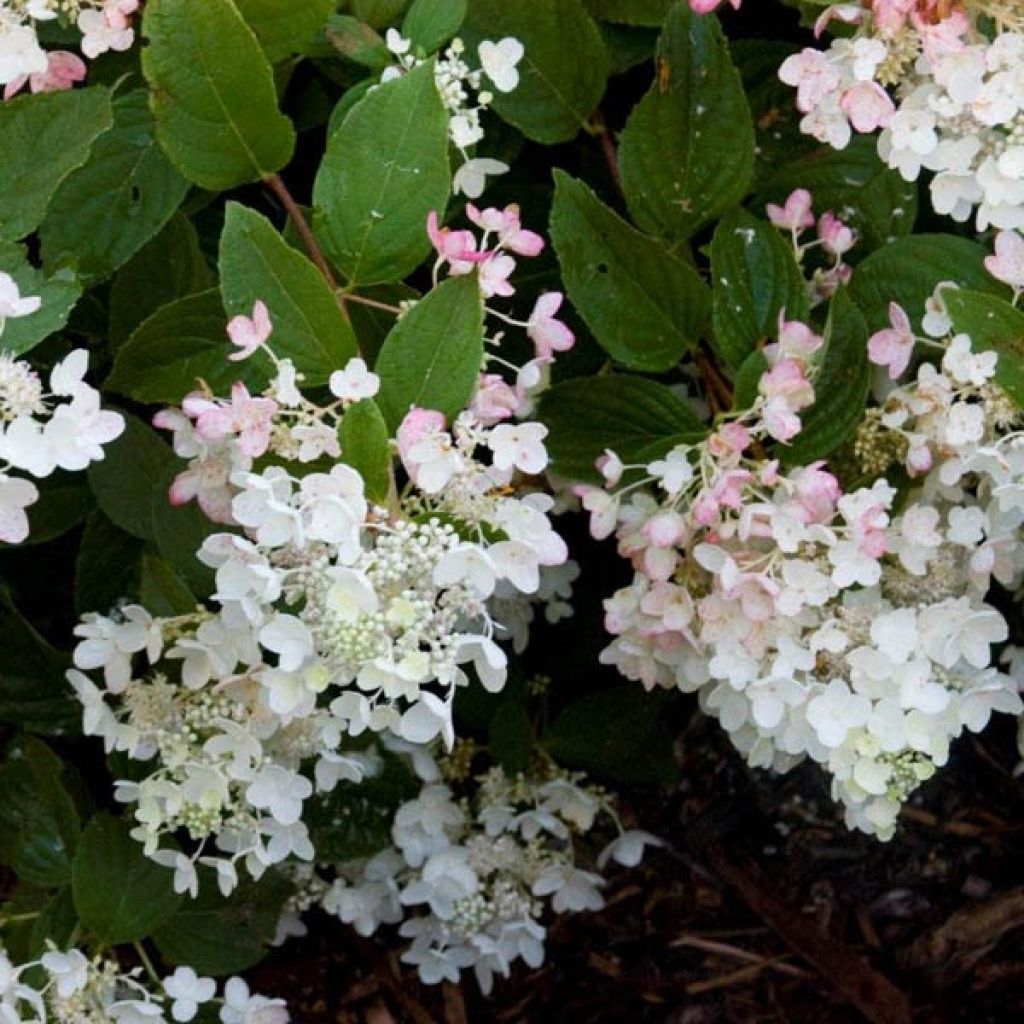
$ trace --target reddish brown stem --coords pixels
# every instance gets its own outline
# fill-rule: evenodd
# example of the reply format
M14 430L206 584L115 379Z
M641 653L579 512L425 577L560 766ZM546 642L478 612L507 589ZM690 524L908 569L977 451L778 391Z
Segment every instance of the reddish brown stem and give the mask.
M606 123L603 112L599 108L594 114L591 120L593 132L596 136L600 145L613 182L620 195L624 195L622 184L615 141Z
M352 293L342 294L342 299L347 302L351 302L373 308L388 312L397 316L402 312L401 308L397 306L372 299L368 297Z
M293 223L312 261L320 271L335 292L338 288L337 282L308 222L299 206L279 175L275 174L264 180L267 186L281 202Z

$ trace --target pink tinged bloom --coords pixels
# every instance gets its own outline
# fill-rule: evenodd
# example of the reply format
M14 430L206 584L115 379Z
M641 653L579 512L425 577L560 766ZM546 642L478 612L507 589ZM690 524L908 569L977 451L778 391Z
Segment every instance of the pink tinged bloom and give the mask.
M439 264L449 263L452 275L461 275L469 273L475 265L488 257L488 252L477 252L477 240L469 230L454 230L439 226L438 215L432 210L427 217L427 230L428 236L438 256Z
M774 204L767 204L766 209L770 222L776 227L783 230L798 231L814 227L815 223L815 218L812 207L813 202L811 193L805 189L798 189L791 193L782 206Z
M801 321L786 321L784 309L779 313L778 334L779 341L777 345L766 346L765 353L771 365L777 362L779 356L807 361L825 344L823 337L815 333L811 327Z
M836 257L840 257L850 250L856 242L856 233L842 221L830 212L825 212L818 222L818 235L826 252Z
M103 7L103 14L110 28L121 30L128 28L131 22L131 15L138 11L140 4L140 0L104 0Z
M230 361L241 361L248 358L264 345L272 333L273 328L267 307L260 299L255 301L250 318L240 314L231 319L227 326L227 333L231 342L239 350L227 356Z
M590 514L590 523L589 527L591 535L595 540L604 540L614 531L619 507L619 501L616 497L597 487L584 486L577 489L584 509Z
M689 0L690 7L693 12L699 14L707 14L714 11L726 1L724 0ZM741 4L741 0L729 0L733 9L738 10Z
M725 423L717 432L709 436L708 441L709 450L717 459L730 454L738 455L747 449L753 440L748 429L740 423L736 422Z
M210 404L211 408L203 408L196 419L196 431L203 440L216 442L232 435L237 435L240 449L247 457L256 458L265 453L268 448L273 421L279 405L272 399L251 396L243 383L236 383L232 388L231 402L227 405ZM186 405L194 409L200 403L186 399Z
M29 532L29 521L24 509L37 502L40 493L32 482L0 473L0 541L16 545L27 539Z
M28 75L22 75L10 82L5 88L3 96L4 100L8 100L28 84L32 93L42 93L68 90L86 77L86 64L76 54L66 51L52 51L47 54L48 65L46 70Z
M970 22L964 11L956 11L937 22L931 22L916 11L910 15L921 42L925 57L933 65L949 55L962 52L966 44L964 38L970 28Z
M985 258L985 267L992 276L1015 290L1024 290L1024 237L1016 231L1004 230L996 235L994 247L995 253Z
M410 456L413 449L424 440L432 435L444 433L445 427L445 418L442 412L417 407L413 407L405 416L396 433L399 456L409 476L415 481L418 465Z
M508 280L516 266L515 260L505 253L497 252L489 255L479 267L479 284L482 295L486 298L490 298L494 296L508 297L514 294L515 290Z
M911 446L908 450L906 458L906 467L911 476L923 475L931 470L933 462L933 457L930 448L925 445L920 445L916 447Z
M597 468L608 485L615 486L620 482L625 468L620 458L610 449L606 449L604 453L596 461Z
M797 88L797 108L804 113L808 113L814 110L825 97L838 90L842 81L840 73L824 53L812 48L805 48L801 53L790 56L784 61L779 70L779 79L786 84Z
M862 19L864 11L859 4L848 4L837 4L827 7L816 21L813 28L815 37L820 38L831 20L837 19L847 24L858 24Z
M910 361L914 348L915 338L911 324L905 311L895 302L889 304L889 315L891 327L877 332L870 337L868 344L868 354L870 361L876 365L888 367L889 378L895 380L904 373Z
M856 83L844 91L840 100L840 109L846 114L855 130L859 133L865 134L873 132L879 128L888 126L895 112L895 106L889 95L878 83L871 81L864 81Z
M762 374L759 384L759 390L767 399L784 398L794 410L809 406L814 400L813 387L806 378L804 368L796 359L786 358L778 362L769 370Z
M822 468L825 464L822 460L796 471L791 478L794 485L796 499L806 514L805 523L827 523L834 517L836 505L842 493L840 485L835 476Z
M539 297L528 320L527 335L534 344L538 359L553 359L553 352L566 352L576 343L574 333L561 321L555 318L565 297L559 292L548 292Z
M522 405L521 399L515 388L509 385L499 374L481 374L476 392L469 407L478 420L485 426L490 426L512 417Z
M678 544L684 537L686 533L686 524L684 519L679 513L672 511L665 511L654 516L644 524L642 532L652 546L660 548L671 548Z
M524 257L535 257L541 253L545 245L544 239L536 233L522 228L518 204L512 204L501 210L491 207L482 211L472 204L467 204L466 211L467 216L472 222L485 231L496 233L501 247Z

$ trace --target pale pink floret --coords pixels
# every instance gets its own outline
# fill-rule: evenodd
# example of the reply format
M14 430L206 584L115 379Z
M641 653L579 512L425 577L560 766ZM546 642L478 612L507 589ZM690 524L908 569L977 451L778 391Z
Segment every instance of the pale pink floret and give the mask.
M844 91L840 100L840 108L849 119L854 129L859 133L866 134L888 126L896 110L894 103L888 94L878 83L871 81L862 81L854 84Z
M12 80L5 88L3 95L5 101L17 94L27 83L32 93L42 93L68 90L86 77L86 64L76 54L66 51L53 51L47 54L48 68L44 71L20 76Z
M868 354L870 361L876 365L887 367L890 379L896 380L904 373L910 361L914 348L915 338L912 326L906 313L896 302L890 302L889 307L890 328L884 329L872 335L868 343Z
M516 262L512 257L499 251L489 255L487 259L479 265L479 284L482 295L487 299L495 296L508 297L514 294L515 290L508 279L516 268Z
M528 320L527 335L534 344L538 359L549 360L553 358L553 353L569 351L575 343L575 336L568 326L555 317L561 307L564 297L561 292L548 292L539 297Z
M232 388L230 405L186 399L182 406L189 415L195 414L196 433L205 441L216 442L230 436L237 436L240 450L251 458L257 458L268 450L273 420L279 406L273 399L251 396L244 384L236 383Z
M711 13L724 3L727 0L689 0L689 4L692 11L699 14L704 14ZM728 0L734 10L738 10L741 4L741 0Z
M413 406L403 419L396 433L396 439L400 458L409 470L408 456L411 450L427 436L445 431L445 418L442 412Z
M994 244L995 252L985 258L985 267L994 278L1008 285L1016 291L1024 290L1024 237L1016 231L1005 230L997 233Z
M825 251L834 256L841 257L855 245L857 237L855 232L847 225L830 211L821 216L818 225L818 234Z
M798 54L791 55L781 64L778 75L785 84L798 88L796 104L801 113L810 113L821 103L824 98L837 90L842 81L840 73L824 53L812 48L806 48Z
M499 246L524 257L535 257L541 253L545 244L544 240L539 234L522 228L518 204L512 204L501 210L492 207L480 210L472 204L467 204L466 215L470 220L484 231L497 234Z
M227 357L232 361L240 361L248 358L265 344L272 332L273 328L267 307L260 299L254 303L251 317L239 315L231 319L227 326L227 335L238 350Z
M499 374L481 374L476 393L473 398L470 408L478 420L485 426L490 426L512 417L520 409L522 402L515 388L510 385Z
M437 213L431 210L427 219L427 234L437 254L439 266L447 262L450 266L450 272L454 275L468 274L476 264L488 258L489 253L477 251L477 241L473 233L467 230L453 230L446 227L440 227Z
M775 226L783 230L796 231L811 228L815 225L815 218L812 207L812 194L808 190L800 188L790 194L782 206L775 204L767 204L766 209L770 222Z

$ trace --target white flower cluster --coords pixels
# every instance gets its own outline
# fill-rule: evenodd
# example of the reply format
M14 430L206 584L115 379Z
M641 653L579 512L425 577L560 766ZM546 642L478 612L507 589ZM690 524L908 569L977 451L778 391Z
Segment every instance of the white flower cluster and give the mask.
M992 645L1007 640L1007 622L985 599L993 580L1013 590L1024 576L1024 435L1012 431L1020 414L993 381L995 354L974 352L966 335L942 344L941 367L924 362L914 382L891 392L881 408L871 409L857 439L858 472L876 482L844 494L837 478L818 462L783 472L752 445L761 409L721 424L703 443L680 447L650 466L624 467L609 454L603 465L610 490L582 489L597 537L616 531L620 552L636 567L634 582L606 601L606 627L616 637L601 659L642 684L698 691L702 709L717 717L752 765L785 770L807 755L827 769L849 825L886 838L892 835L901 803L947 759L951 741L964 730L980 731L993 711L1020 712L1015 682L993 665ZM883 474L899 462L916 481L902 503ZM872 339L872 355L888 355L892 331ZM615 492L624 469L639 478Z
M140 7L140 0L1 0L0 5L0 85L5 85L4 98L8 98L28 84L33 93L68 89L86 76L86 66L78 56L67 51L45 51L39 42L37 23L60 20L76 26L81 35L80 49L87 58L93 59L109 51L126 51L134 41L133 16Z
M219 998L215 980L198 976L190 967L180 967L161 982L154 977L149 985L142 983L140 967L124 972L114 960L99 956L90 959L76 947L63 952L51 947L40 960L16 966L0 948L0 1020L5 1024L168 1024L172 1021L184 1024L194 1019L203 1005L218 1004L221 1024L287 1024L290 1018L284 1001L252 993L241 978L231 978L226 982ZM28 983L34 969L41 969L44 982L40 985Z
M489 106L493 98L492 93L483 87L485 77L497 91L507 93L515 90L519 80L517 66L524 54L523 44L515 37L506 37L496 42L485 40L480 43L477 50L480 67L472 68L465 59L465 46L460 38L453 39L435 66L435 79L445 105L450 114L449 135L451 142L461 155L464 162L454 175L453 189L471 198L478 198L484 190L487 176L508 172L508 165L496 159L470 156L469 150L485 138L480 116ZM397 60L397 64L384 70L381 81L387 81L422 63L411 51L412 43L393 28L386 33L386 45Z
M413 407L399 428L396 447L409 480L401 490L388 458L392 480L386 508L367 499L361 474L343 462L309 473L311 458L340 459L339 425L351 404L373 397L381 383L358 358L330 376L333 402L321 408L298 392L294 367L265 346L272 327L265 307L258 302L251 318L237 317L227 329L242 358L264 348L278 369L265 395L254 397L239 383L228 401L200 392L155 419L174 432L175 449L192 461L171 487L172 501L196 499L212 518L241 527L245 533L215 533L204 541L197 558L215 571L214 610L155 620L141 607L128 605L111 616L87 615L79 628L71 680L84 707L84 729L139 760L155 759L154 772L141 783L121 783L118 797L136 804L137 834L152 857L175 867L179 891L198 888L197 862L214 867L225 892L236 884L239 861L254 876L293 855L309 861L314 853L301 816L314 785L300 770L309 759L317 787L326 792L342 778L359 781L366 765L341 751L343 739L371 730L423 744L440 735L451 745L454 692L469 681L464 666L472 663L483 686L495 692L504 686L507 661L488 602L540 598L564 616L569 576L542 581L541 570L564 566L568 549L550 524L553 499L527 482L547 467L544 426L463 412L448 430L442 413ZM159 848L162 837L184 827L199 845L191 856ZM103 672L103 690L81 672ZM255 473L253 460L266 456L271 463Z
M646 845L660 845L659 839L638 830L623 831L608 795L576 774L566 774L552 765L526 775L510 776L497 767L472 777L468 752L459 749L439 766L422 750L413 760L424 785L418 797L398 807L392 827L392 846L367 859L337 866L338 877L322 896L323 908L368 937L382 925L400 924L399 933L412 941L400 959L416 967L423 983L458 982L461 971L472 968L484 993L491 991L495 975L506 977L519 959L536 969L543 962L546 930L541 920L549 908L557 913L599 910L604 905L601 874L578 865L576 848L601 817L614 824L618 835L597 857L598 872L611 860L630 867L638 865Z
M124 420L119 414L101 408L99 393L83 381L89 362L85 350L76 350L50 371L48 392L38 375L25 361L12 358L0 351L0 541L19 544L28 537L30 530L26 509L39 500L39 491L33 482L22 475L13 475L15 471L37 478L46 478L58 469L80 471L104 456L102 446L116 439L124 431ZM2 294L5 275L0 275L0 316L4 300ZM20 299L21 304L36 302L32 309L38 308L38 300Z
M978 229L1024 227L1024 17L1016 0L971 0L937 5L931 0L881 0L875 3L835 5L823 17L820 27L832 16L858 25L852 38L835 39L827 51L808 48L785 61L779 72L783 81L798 88L797 105L804 114L801 130L839 149L846 147L853 131L869 133L882 129L877 143L881 158L908 181L916 180L923 169L934 172L930 193L935 210L965 222L976 208ZM991 32L993 23L1007 30Z

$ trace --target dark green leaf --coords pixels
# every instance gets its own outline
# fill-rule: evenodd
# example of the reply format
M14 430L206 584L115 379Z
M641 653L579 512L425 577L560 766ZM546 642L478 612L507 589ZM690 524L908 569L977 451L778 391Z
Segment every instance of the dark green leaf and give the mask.
M430 248L425 224L430 211L443 211L449 195L448 118L435 83L432 61L365 94L330 137L314 186L315 228L328 255L352 282L362 285L400 279L418 266Z
M334 14L330 18L327 25L326 36L331 45L344 57L353 62L378 73L390 64L392 57L380 35L370 26L349 15ZM360 89L361 84L347 90L335 109L335 113L342 110L346 113L354 103L351 94L358 91L356 99L361 98L372 84L377 84L371 78L365 81L365 88ZM340 113L336 124L342 123ZM332 125L336 119L332 114Z
M739 75L730 59L728 47L717 18L693 14L684 2L673 6L658 46L656 79L650 91L634 109L621 136L619 151L621 177L630 213L642 229L674 241L682 241L744 197L754 172L754 132L750 113Z
M110 291L109 311L110 341L113 348L121 345L140 324L160 308L180 298L210 289L215 282L199 246L197 233L186 215L179 213L174 216L157 236L137 253L115 276Z
M50 278L29 263L22 245L0 240L0 271L7 273L15 280L22 296L38 296L41 301L40 310L27 316L6 320L0 339L0 350L14 355L24 354L46 338L64 327L73 308L81 295L82 288L73 272L66 268L56 271Z
M569 480L599 482L601 478L595 467L596 460L609 448L627 463L647 463L662 456L677 445L699 441L708 431L687 403L664 385L643 378L611 375L566 381L542 394L538 418L548 426L550 433L546 441L554 474Z
M146 320L117 351L112 372L106 383L108 389L147 404L160 403L176 405L203 380L218 394L225 394L234 382L240 380L254 387L263 388L268 378L265 354L258 354L242 363L231 362L227 357L232 350L225 331L226 320L219 291L211 290L177 300L161 308Z
M39 500L27 510L32 530L23 546L42 544L62 535L81 523L96 505L86 482L80 474L59 472L35 482L39 493ZM0 544L0 550L7 545Z
M390 483L391 455L387 425L377 404L371 399L365 399L349 407L344 414L341 427L342 456L345 462L354 467L364 479L367 494L373 501L386 506Z
M272 871L258 882L244 881L227 900L220 895L212 872L202 870L199 898L184 902L175 914L153 933L153 938L162 956L171 964L190 966L201 974L218 975L234 974L253 966L262 959L272 938L284 903L292 891L291 885Z
M441 49L458 31L467 13L467 0L414 0L405 16L402 26L402 35L410 40L426 54L431 54Z
M652 27L661 27L674 0L585 0L587 8L594 17L613 22Z
M1019 407L1024 408L1024 313L1009 303L989 293L949 289L944 292L945 302L956 332L969 334L975 351L995 351L998 355L995 380L1013 399Z
M580 0L532 0L528 3L510 3L505 0L474 0L470 7L463 35L472 48L485 39L492 41L511 36L523 42L525 53L518 66L520 81L512 92L494 94L493 109L506 121L518 128L528 137L542 143L551 144L571 140L585 124L601 100L608 75L608 57L598 28Z
M397 19L409 4L409 0L352 0L352 8L355 16L376 28L382 28Z
M149 43L142 51L142 68L151 88L150 102L157 124L157 137L178 170L197 185L218 191L265 178L287 164L292 155L296 136L290 121L279 112L271 68L253 33L230 0L149 0L145 6L142 31Z
M735 209L722 218L715 230L710 249L713 302L714 349L731 369L736 370L760 342L777 334L779 313L784 310L789 320L805 320L809 314L806 286L789 243L776 229L741 209Z
M490 753L495 760L506 772L513 774L527 771L534 744L533 728L526 708L522 701L507 698L500 701L490 721L488 743Z
M90 612L107 613L122 601L138 599L140 558L143 550L143 542L115 525L98 509L89 517L79 546L75 571L75 610L80 615Z
M40 231L46 267L71 266L84 282L103 280L121 266L162 228L182 202L189 187L156 143L152 116L148 110L145 90L137 90L116 99L113 104L114 127L98 138L86 163L64 180L53 198Z
M334 0L301 0L300 4L292 0L234 0L238 10L258 39L269 61L275 63L293 54L301 54L324 26L330 13L336 6Z
M237 203L228 203L220 247L221 290L227 315L250 314L255 300L260 299L267 305L274 330L270 343L278 356L291 358L310 386L324 384L332 372L342 367L357 351L351 328L325 278L307 258L290 246L268 220L258 213Z
M374 370L382 380L377 402L391 431L395 430L412 406L438 410L451 419L465 408L473 392L483 361L483 307L476 274L447 279L421 300L399 320L384 342Z
M112 123L110 91L102 86L83 89L20 96L0 105L0 137L3 141L0 151L0 238L19 239L33 231L41 223L53 193L70 172L84 163L94 142Z
M174 916L182 898L173 892L173 872L146 857L141 843L130 837L128 824L108 814L100 813L93 817L82 834L75 853L72 870L72 884L75 909L81 922L107 946L142 940Z
M710 304L708 289L695 270L668 252L661 243L637 231L601 202L587 186L556 169L556 185L550 225L551 238L560 262L567 294L600 345L612 357L633 370L659 371L671 368L706 329Z
M864 415L871 375L867 355L868 328L863 316L844 288L834 295L830 308L820 369L814 379L815 403L801 413L802 430L790 443L779 447L780 458L787 466L801 466L826 457L854 434Z
M584 769L606 779L628 784L672 784L680 775L673 756L673 737L663 720L664 698L646 692L639 685L624 683L612 688L593 693L571 704L551 725L541 739L542 746L560 763Z
M169 490L175 476L187 467L176 459L152 490L152 526L155 544L161 557L196 597L207 598L214 590L214 571L196 558L196 553L207 536L215 532L225 532L227 527L213 522L204 515L195 501L176 507L169 502Z

